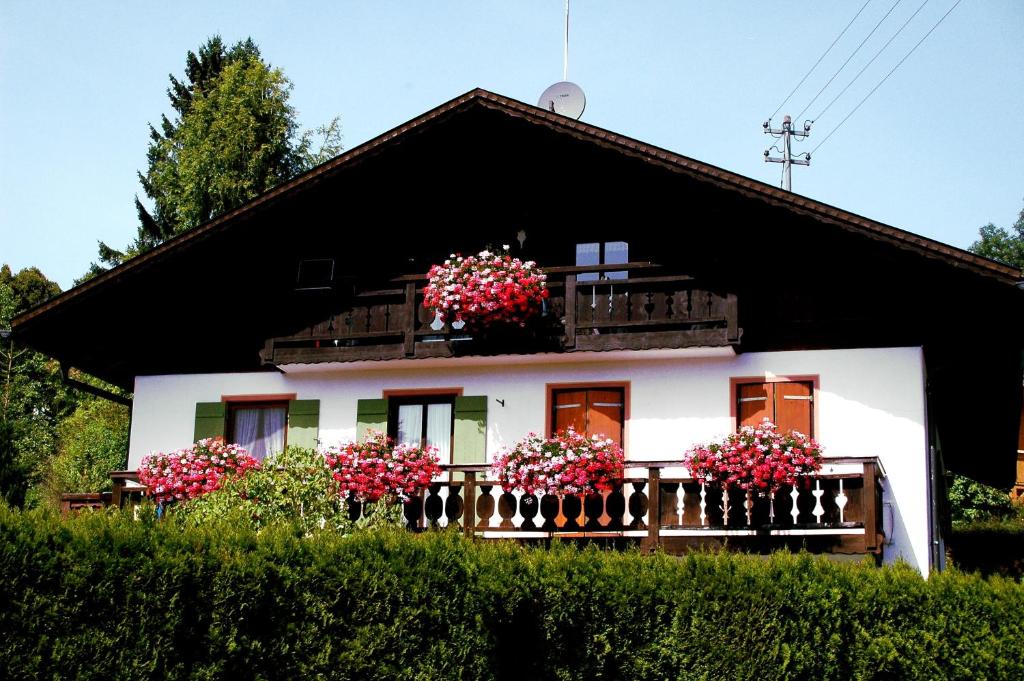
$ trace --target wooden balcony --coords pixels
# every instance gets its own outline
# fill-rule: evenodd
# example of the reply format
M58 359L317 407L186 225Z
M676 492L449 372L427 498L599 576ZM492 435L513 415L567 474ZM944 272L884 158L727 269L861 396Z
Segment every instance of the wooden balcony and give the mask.
M670 553L683 553L694 546L714 545L758 551L805 548L818 553L880 554L884 542L882 492L883 469L876 458L840 457L826 459L821 471L795 488L784 488L771 497L761 497L734 490L726 495L688 477L662 477L662 471L681 471L679 462L628 461L624 480L611 491L579 497L506 493L488 477L489 465L443 464L445 478L405 505L406 527L413 531L454 528L476 539L502 539L536 543L556 538L604 543L619 547L637 545L646 550L660 548ZM126 483L138 483L135 471L111 472L116 487L111 504L121 507L138 503L145 488L134 486L125 489ZM352 521L361 517L362 505L350 499L347 504Z
M662 272L660 267L646 262L615 265L547 268L550 295L539 317L528 328L473 335L440 321L422 305L425 276L415 275L394 279L395 288L359 291L333 304L337 311L326 313L319 322L290 335L267 339L261 354L264 363L272 365L481 355L670 348L737 346L740 341L736 295L703 285L688 275ZM612 272L629 278L608 278Z
M727 545L756 550L771 550L785 547L831 553L880 554L884 542L881 480L885 473L875 458L829 458L817 476L808 478L795 488L785 488L769 498L734 490L726 495L688 477L661 477L664 469L680 470L678 462L627 462L627 477L614 490L582 498L507 493L486 477L487 466L450 465L445 467L462 480L435 483L426 493L406 504L405 514L409 530L458 527L467 535L488 539L543 540L554 538L613 541L616 545L635 543L646 549L659 547L676 554L696 545ZM358 504L349 503L353 520L361 513Z

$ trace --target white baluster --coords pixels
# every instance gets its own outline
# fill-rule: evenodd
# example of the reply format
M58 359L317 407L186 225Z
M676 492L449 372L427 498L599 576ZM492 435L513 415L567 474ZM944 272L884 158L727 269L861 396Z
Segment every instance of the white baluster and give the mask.
M746 509L747 526L752 525L752 511L754 504L752 497L752 493L751 489L746 491L744 506Z
M700 514L699 518L702 527L707 525L707 517L706 510L707 506L706 501L706 493L705 482L702 480L700 484Z
M723 502L721 507L720 507L723 512L723 522L724 526L728 527L729 521L729 514L730 506L729 491L726 487L723 491Z
M815 479L815 488L812 492L815 498L815 506L812 512L816 519L816 523L821 524L821 518L825 512L820 500L825 491L820 488L820 479Z
M676 494L677 498L676 507L678 522L679 527L683 525L684 505L685 494L684 483L680 481Z
M790 494L792 501L791 515L793 519L793 523L797 525L799 513L797 502L799 496L798 483L794 481Z
M512 522L515 528L520 529L525 519L521 512L522 498L524 494L523 490L515 489L512 493L515 498L515 512L512 518Z
M843 479L839 477L839 490L836 496L836 503L839 510L839 522L844 523L844 508L848 501L848 498L844 491L843 483Z
M643 516L643 522L646 527L650 527L651 519L650 521L652 508L651 507L651 490L649 484L645 484L644 488L647 494L648 502L647 509Z
M536 497L537 511L533 519L533 523L538 529L542 527L546 521L544 517L541 514L541 502L544 497L545 493L544 489L539 489L534 492L534 496Z
M442 483L437 495L441 501L441 514L437 522L439 527L443 528L447 527L449 520L446 513L446 506L450 491L447 483Z
M499 505L501 494L503 491L499 485L496 484L491 486L489 494L494 501L493 512L490 519L489 526L493 528L499 528L501 524L502 518L499 512Z
M774 524L775 510L774 506L775 500L775 492L771 491L769 495L770 500L769 509L769 518L770 524Z
M629 528L638 518L631 513L629 500L632 494L632 484L628 482L624 482L621 489L624 499L624 504L623 523L624 527Z
M434 321L433 319L430 325L430 328L435 331L439 331L443 328L445 324L441 317L440 311L436 311Z

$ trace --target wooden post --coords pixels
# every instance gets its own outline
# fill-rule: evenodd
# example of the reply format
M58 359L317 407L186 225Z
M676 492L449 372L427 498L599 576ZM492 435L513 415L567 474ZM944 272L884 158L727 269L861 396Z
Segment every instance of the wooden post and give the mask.
M466 471L464 475L463 492L464 501L463 518L463 534L471 539L474 535L474 530L476 523L476 514L475 510L476 500L476 471Z
M416 294L416 285L415 281L406 282L405 289L405 303L407 323L404 333L404 352L407 357L412 357L415 353L415 334L417 317Z
M116 508L120 509L122 506L122 495L125 484L125 480L115 477L112 480L111 505Z
M643 547L644 551L653 552L660 544L660 469L652 467L648 469L648 510L647 537Z
M881 549L878 539L877 519L880 511L877 507L877 500L878 496L876 492L875 462L864 462L863 467L863 475L864 533L865 551L878 553Z
M576 274L567 274L565 282L565 345L566 349L575 348L576 342Z

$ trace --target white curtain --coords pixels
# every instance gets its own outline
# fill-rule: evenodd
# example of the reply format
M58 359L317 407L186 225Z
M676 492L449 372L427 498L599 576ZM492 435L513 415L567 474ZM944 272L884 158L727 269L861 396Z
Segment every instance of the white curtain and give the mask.
M436 447L438 455L442 463L449 463L451 459L451 452L452 404L430 404L427 408L427 445Z
M262 409L264 418L263 425L263 441L265 446L265 450L268 455L273 455L282 452L285 444L286 422L286 409L282 408Z
M421 446L423 409L423 405L399 405L397 443L417 446Z
M234 410L233 438L235 443L246 449L250 454L262 460L263 456L256 454L255 446L259 439L260 421L260 409L248 409L242 408Z
M248 453L258 460L262 460L269 456L279 453L284 449L286 426L286 408L239 408L234 411L233 431L235 443L245 448Z

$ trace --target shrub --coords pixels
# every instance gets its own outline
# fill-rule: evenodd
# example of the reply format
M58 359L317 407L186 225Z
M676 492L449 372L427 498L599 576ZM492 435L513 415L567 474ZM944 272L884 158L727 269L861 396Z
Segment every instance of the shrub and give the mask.
M169 516L177 522L193 527L220 520L226 520L256 530L281 522L295 523L306 534L321 529L346 532L352 529L345 502L337 496L334 483L321 455L316 450L288 447L286 451L264 460L258 469L249 470L245 475L226 478L221 488L211 493L178 503L169 511Z
M987 580L953 571L923 579L912 568L838 564L805 555L777 554L765 560L733 554L692 554L683 559L555 545L550 551L521 548L511 543L471 542L452 532L411 533L388 531L303 536L302 528L280 525L260 531L214 523L194 529L118 515L86 514L63 521L54 514L0 509L0 516L0 664L9 678L116 678L585 679L1012 679L1023 678L1024 586L998 577Z
M960 475L955 475L948 491L948 496L954 523L959 523L998 518L1004 518L1012 516L1016 510L1007 491L997 489Z
M70 416L58 425L58 451L50 466L47 485L55 496L65 492L94 492L110 490L112 483L108 473L115 470L123 470L127 463L129 424L129 415L127 407L107 400L97 398L83 401Z

